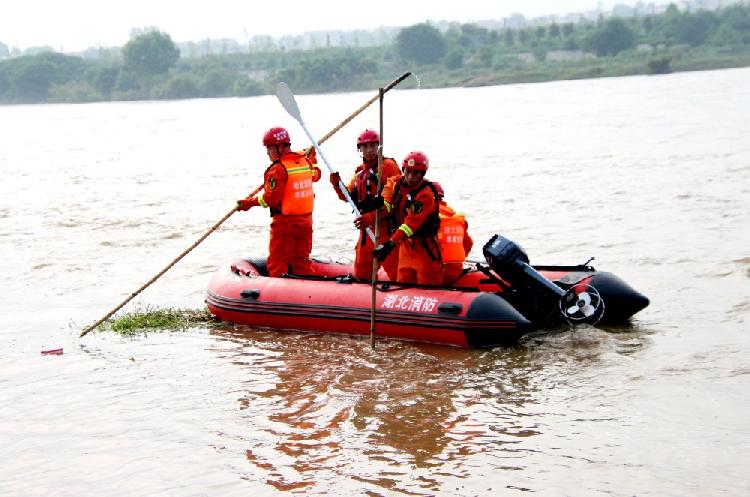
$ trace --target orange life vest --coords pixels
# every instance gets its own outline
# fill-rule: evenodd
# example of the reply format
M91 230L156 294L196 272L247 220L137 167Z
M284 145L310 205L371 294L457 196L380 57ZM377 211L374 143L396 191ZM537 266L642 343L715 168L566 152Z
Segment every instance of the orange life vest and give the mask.
M313 182L313 171L309 162L304 156L296 153L288 153L281 157L280 162L285 168L288 176L281 203L281 213L285 215L294 215L309 214L313 212L314 201Z
M464 248L464 238L466 235L466 226L465 215L458 213L441 201L439 213L440 217L440 226L437 236L440 246L443 263L463 263L467 255Z
M395 174L399 169L397 164L394 159L385 157L383 159L383 172L384 176L381 180L380 191L377 187L378 180L377 175L377 164L370 164L364 163L357 167L354 177L351 182L352 187L350 191L353 200L358 208L363 212L370 212L379 207L374 202L374 197L380 194L388 178Z

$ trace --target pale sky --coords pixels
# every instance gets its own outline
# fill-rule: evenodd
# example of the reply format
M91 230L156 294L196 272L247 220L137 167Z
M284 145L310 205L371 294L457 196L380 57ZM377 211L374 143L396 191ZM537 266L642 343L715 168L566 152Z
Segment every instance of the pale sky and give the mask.
M132 28L154 26L169 34L175 42L198 41L207 38L232 38L243 41L254 35L271 35L300 34L306 31L372 29L382 26L406 26L429 20L444 20L465 22L506 17L516 12L530 18L551 14L560 14L598 9L610 10L616 3L635 5L636 0L461 0L445 1L373 0L369 1L347 0L263 0L257 1L215 0L20 0L2 0L0 11L0 41L11 47L25 48L45 45L68 52L95 46L122 46L127 42Z

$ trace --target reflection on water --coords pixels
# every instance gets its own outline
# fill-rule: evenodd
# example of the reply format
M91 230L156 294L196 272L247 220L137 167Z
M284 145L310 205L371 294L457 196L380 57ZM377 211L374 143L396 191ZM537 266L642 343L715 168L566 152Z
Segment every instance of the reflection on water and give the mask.
M379 341L374 351L367 340L348 337L260 331L244 327L214 327L210 333L234 345L216 351L225 360L242 369L244 380L237 401L237 410L252 429L245 455L256 477L278 490L302 489L323 494L340 488L369 488L371 492L428 493L438 492L450 481L460 481L477 475L475 466L489 457L505 470L523 471L529 463L523 457L535 452L533 438L544 434L545 424L538 416L547 410L545 392L570 383L566 375L579 376L592 367L598 370L604 354L632 354L643 349L645 339L634 330L620 329L617 334L594 329L538 333L515 347L486 350L466 350L420 344Z

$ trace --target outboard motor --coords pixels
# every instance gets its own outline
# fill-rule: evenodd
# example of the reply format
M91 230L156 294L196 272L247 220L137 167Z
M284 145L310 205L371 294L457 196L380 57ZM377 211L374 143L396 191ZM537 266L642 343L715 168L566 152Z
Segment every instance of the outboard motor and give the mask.
M533 319L528 314L548 317L555 308L558 307L564 318L570 322L581 322L596 323L601 319L604 309L603 302L597 290L591 286L578 284L566 291L542 275L529 264L529 258L519 245L499 234L495 234L483 247L483 253L488 264L495 273L510 283L514 294L512 303L528 318Z

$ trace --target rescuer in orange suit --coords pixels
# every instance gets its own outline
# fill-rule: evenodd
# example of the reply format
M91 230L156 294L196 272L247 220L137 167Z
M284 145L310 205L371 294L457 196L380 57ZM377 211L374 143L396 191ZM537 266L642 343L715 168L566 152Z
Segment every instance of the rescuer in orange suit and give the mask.
M263 144L272 163L264 173L263 193L236 201L240 210L246 210L259 205L270 210L271 218L269 252L267 261L268 275L272 277L278 277L285 273L304 274L312 274L312 269L309 257L312 246L312 217L314 198L312 184L320 179L320 170L312 164L305 155L291 151L291 142L287 129L275 127L268 130L263 137Z
M439 183L432 182L438 192L439 204L440 227L437 236L441 252L443 264L443 286L452 286L462 275L464 271L463 263L473 246L473 241L468 232L468 224L463 213L458 213L444 201L444 191Z
M358 136L357 143L357 148L364 162L356 170L347 187L348 192L362 215L373 212L383 205L378 188L378 150L380 143L380 135L372 129L367 129ZM355 258L353 272L354 278L365 279L370 279L372 275L373 253L375 246L363 227L360 231L359 238L355 247ZM389 178L400 176L400 170L396 161L391 158L383 158L382 164L381 191ZM383 260L382 265L390 280L395 280L397 276L398 254L394 252ZM380 222L380 228L378 234L378 243L383 243L389 239L388 220L384 217ZM331 174L330 180L340 199L346 201L339 184L341 179L338 172Z
M388 240L378 246L373 253L378 260L383 260L398 246L399 252L397 282L441 285L443 279L442 260L437 235L440 224L438 192L433 184L425 178L429 163L427 155L415 150L407 155L402 164L403 176L390 179L388 186L383 190L384 212L394 221L391 226L398 226ZM374 212L355 219L355 226L361 227L373 223Z

